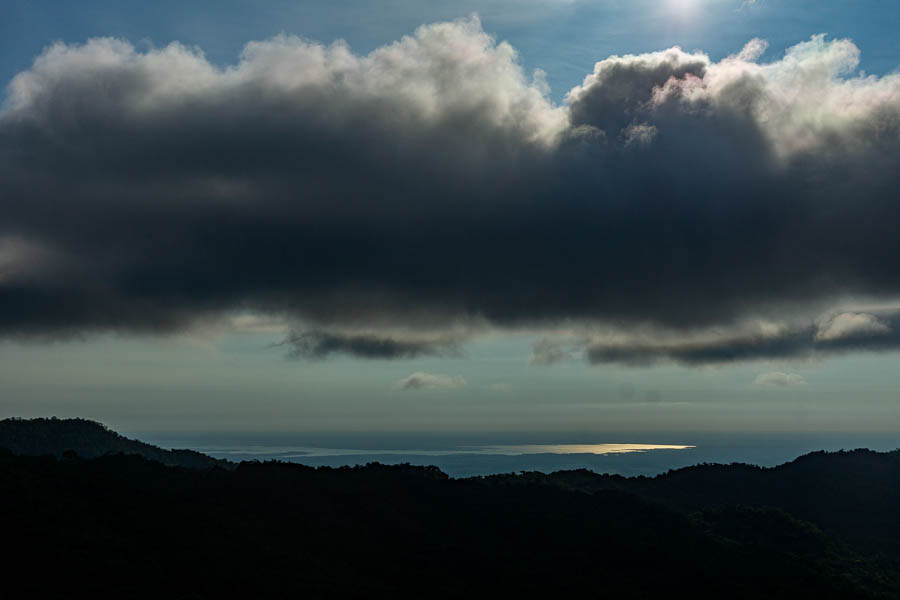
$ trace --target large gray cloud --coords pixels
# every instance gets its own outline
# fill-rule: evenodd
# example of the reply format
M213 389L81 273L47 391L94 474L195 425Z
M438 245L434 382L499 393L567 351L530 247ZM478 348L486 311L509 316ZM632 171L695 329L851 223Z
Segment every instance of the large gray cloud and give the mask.
M286 36L249 44L237 66L217 69L195 50L176 45L141 53L121 40L101 39L80 46L52 45L9 84L0 127L0 335L57 335L99 330L174 331L239 311L268 314L305 324L290 340L302 355L350 354L412 356L430 351L400 349L396 328L436 340L453 327L552 327L582 323L691 332L733 328L749 319L809 319L846 298L891 298L900 295L900 242L894 228L900 213L900 75L869 77L854 74L858 51L851 42L813 37L769 64L756 64L760 43L718 63L680 50L605 59L558 107L546 98L542 84L523 74L512 48L485 35L476 19L421 27L414 35L360 57L340 44L325 47ZM600 346L591 346L591 361L621 360Z

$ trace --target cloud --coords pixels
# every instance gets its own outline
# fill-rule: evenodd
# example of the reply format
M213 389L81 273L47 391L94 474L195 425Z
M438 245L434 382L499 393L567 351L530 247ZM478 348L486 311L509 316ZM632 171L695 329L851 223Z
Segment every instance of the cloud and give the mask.
M563 344L555 340L544 338L533 343L531 357L529 362L532 364L543 365L551 365L562 361L570 357L570 353Z
M639 55L613 56L595 64L593 73L587 76L581 86L572 89L567 97L572 126L593 127L603 130L607 136L616 134L629 128L636 119L647 115L647 108L652 100L655 92L671 80L684 80L689 77L696 79L704 76L709 65L709 60L704 54L688 54L676 47L665 51Z
M532 352L528 363L535 365L551 365L570 360L579 360L583 358L584 350L590 340L582 335L577 337L571 334L552 335L538 339L532 343Z
M762 56L768 48L768 42L759 38L755 38L750 40L735 57L738 60L749 62L754 62Z
M856 73L860 50L850 41L813 36L771 63L757 64L764 44L757 40L722 62L677 49L602 59L561 106L549 101L542 79L525 76L512 45L493 39L474 19L422 26L413 34L361 57L341 43L325 46L285 35L247 45L237 65L216 68L197 50L177 44L141 52L122 39L94 39L82 45L53 44L9 84L0 123L0 336L55 336L103 331L168 333L243 314L285 321L298 332L285 341L297 356L413 357L442 351L449 331L526 330L549 335L561 325L573 330L618 329L617 344L591 341L588 360L634 364L668 360L692 364L891 346L896 332L850 329L849 337L817 338L816 317L849 298L862 301L900 298L900 241L893 227L900 217L900 73L876 77ZM774 338L743 335L741 325L752 318L789 323L787 333ZM535 361L554 362L549 347Z
M861 313L844 312L835 316L820 327L816 334L815 339L821 341L836 340L855 337L886 334L890 333L891 328L871 314Z
M807 384L806 380L799 374L790 374L778 371L764 373L757 376L754 381L754 385L773 387L785 387L802 386Z
M454 355L458 354L457 341L450 339L405 339L365 333L347 333L312 330L291 333L275 346L287 345L290 349L288 354L290 358L323 359L335 354L342 354L364 359L387 359L414 358L427 355Z
M415 372L410 375L398 381L396 385L398 389L406 391L410 390L433 389L450 389L460 387L466 385L466 381L461 375L453 376L442 374L432 374L424 372Z
M887 351L900 350L900 311L884 310L879 316L863 313L843 312L824 320L821 324L777 329L753 334L743 333L736 334L716 333L710 336L661 342L588 342L586 353L589 362L596 364L617 364L629 366L647 366L664 362L673 362L688 366L693 366L773 359L809 359L857 351Z

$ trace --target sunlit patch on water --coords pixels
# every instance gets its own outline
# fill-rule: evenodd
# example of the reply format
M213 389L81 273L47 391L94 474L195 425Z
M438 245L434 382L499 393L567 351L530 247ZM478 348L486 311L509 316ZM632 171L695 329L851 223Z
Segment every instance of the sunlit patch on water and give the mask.
M655 450L684 450L696 447L691 445L632 444L578 444L576 445L507 445L489 446L478 448L482 452L492 454L514 455L529 454L594 454L598 455L609 454L637 453Z
M696 448L692 445L633 444L607 444L547 444L462 446L444 450L400 449L376 449L328 448L301 446L267 446L257 445L223 446L214 445L194 446L194 449L219 457L229 458L233 456L248 458L275 458L285 460L330 456L349 456L372 455L384 456L397 455L433 456L437 457L464 454L513 456L535 454L586 454L599 455L649 452L655 450L682 450Z

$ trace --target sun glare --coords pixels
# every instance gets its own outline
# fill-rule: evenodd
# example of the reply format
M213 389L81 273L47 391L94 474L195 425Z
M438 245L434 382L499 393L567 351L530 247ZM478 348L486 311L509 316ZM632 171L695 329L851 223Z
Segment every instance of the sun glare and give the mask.
M665 6L665 12L670 16L682 20L686 20L691 19L696 16L699 11L700 0L664 0Z

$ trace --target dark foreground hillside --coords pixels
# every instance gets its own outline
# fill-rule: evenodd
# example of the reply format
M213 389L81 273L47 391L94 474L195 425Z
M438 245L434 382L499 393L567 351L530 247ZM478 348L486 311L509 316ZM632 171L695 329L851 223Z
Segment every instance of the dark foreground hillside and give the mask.
M562 471L548 475L530 474L527 481L592 493L607 490L627 491L682 511L739 505L777 507L799 518L812 522L827 531L838 534L843 539L869 551L900 557L900 450L884 453L860 449L832 453L814 452L772 469L743 464L721 465L701 465L680 469L652 478L641 477L627 478L584 471ZM495 481L508 480L509 475L488 478Z
M897 498L900 475L895 454L859 453L811 455L782 468L764 470L740 465L690 468L651 479L627 479L572 472L452 480L435 468L380 465L335 469L276 463L243 463L233 469L169 467L139 456L109 455L92 459L20 456L0 451L0 529L10 556L4 563L4 597L162 598L392 596L398 597L523 596L614 598L900 598L897 557L890 539L900 515ZM875 516L848 520L836 515L848 510ZM873 528L861 536L849 535L860 523ZM835 503L806 500L826 493ZM793 513L778 501L795 501Z

